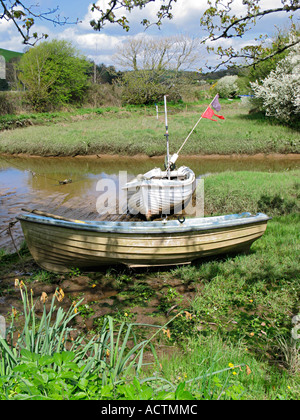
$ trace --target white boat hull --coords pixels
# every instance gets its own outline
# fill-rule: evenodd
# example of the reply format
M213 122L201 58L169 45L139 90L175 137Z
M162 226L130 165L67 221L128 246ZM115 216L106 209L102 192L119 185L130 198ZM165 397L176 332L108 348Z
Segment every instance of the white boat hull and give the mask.
M127 191L128 195L127 207L129 212L134 215L140 214L145 215L148 219L152 216L161 214L168 215L174 212L178 213L186 207L190 200L195 189L195 174L188 167L182 167L177 171L172 171L169 180L166 174L168 173L155 169L142 176L138 177L124 186Z

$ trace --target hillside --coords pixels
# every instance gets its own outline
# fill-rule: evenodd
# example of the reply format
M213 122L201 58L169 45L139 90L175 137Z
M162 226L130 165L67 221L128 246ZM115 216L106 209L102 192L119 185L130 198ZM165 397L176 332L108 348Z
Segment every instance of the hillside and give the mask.
M12 51L1 48L0 49L0 55L4 56L4 57L7 63L8 62L13 58L16 57L19 57L23 55L23 53L17 52Z

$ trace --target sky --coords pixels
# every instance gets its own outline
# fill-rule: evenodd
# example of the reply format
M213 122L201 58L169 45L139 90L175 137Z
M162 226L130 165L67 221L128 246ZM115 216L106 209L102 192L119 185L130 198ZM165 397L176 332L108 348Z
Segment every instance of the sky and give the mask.
M128 14L130 22L130 31L126 32L118 24L108 24L99 32L94 31L90 25L90 20L97 17L91 10L92 2L83 0L39 0L40 9L45 11L56 8L59 3L59 13L61 17L68 17L68 24L62 26L58 25L54 26L53 23L36 20L35 29L38 33L47 33L50 39L64 39L73 43L81 53L98 64L116 65L113 57L119 47L132 37L145 36L162 37L180 34L202 38L206 35L199 23L201 15L207 7L207 0L178 0L174 5L172 12L175 17L171 20L164 20L160 31L155 25L146 30L140 23L144 17L154 21L159 2L152 3L142 10L136 10ZM235 40L221 40L222 46L241 46L249 42L254 43L254 39L262 34L271 37L276 34L276 27L288 27L289 18L286 12L281 14L266 16L245 36L241 39ZM12 23L0 19L0 48L23 52L25 47L20 36ZM217 65L217 58L212 54L208 55L204 46L203 50L199 56L199 62L194 65L198 67L203 67L207 61L209 65ZM273 8L281 5L281 0L262 0L265 8ZM234 0L233 5L237 13L242 7L242 0ZM107 4L108 0L97 0L100 5ZM25 1L29 4L34 4L33 0ZM73 24L79 18L79 23Z

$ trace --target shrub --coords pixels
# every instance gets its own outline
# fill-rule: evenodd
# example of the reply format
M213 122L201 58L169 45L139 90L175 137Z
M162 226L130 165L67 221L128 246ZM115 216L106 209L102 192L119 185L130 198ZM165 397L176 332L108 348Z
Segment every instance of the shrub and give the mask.
M257 81L251 84L256 99L259 107L264 111L267 116L272 116L281 121L289 123L295 122L299 119L300 109L300 81L299 77L300 67L300 44L294 47L286 57L279 62L275 70L274 70L260 83Z
M71 43L64 41L53 40L52 42L44 42L30 49L27 53L23 55L18 66L20 72L19 77L20 80L26 88L28 100L35 110L40 111L44 111L70 103L82 103L86 91L88 86L88 71L90 64L84 57L80 56L78 51L73 47Z
M8 95L4 94L6 93L1 92L0 95L0 115L13 114L15 111L14 107L12 103L9 99Z
M9 91L5 92L0 92L0 115L15 114L26 111L29 111L25 105L24 100L25 92L15 91Z
M94 84L90 86L87 92L85 99L84 105L95 107L106 106L121 106L121 93L122 89L118 85L105 83L106 84Z
M162 101L165 94L168 94L168 100L176 102L180 101L181 97L173 82L172 84L164 77L163 72L157 71L140 70L125 73L123 77L123 85L124 87L122 97L124 103L137 105L150 104Z
M232 76L225 76L223 77L217 82L216 89L219 94L221 98L232 98L236 96L238 91L238 83L237 85L238 76L234 75Z

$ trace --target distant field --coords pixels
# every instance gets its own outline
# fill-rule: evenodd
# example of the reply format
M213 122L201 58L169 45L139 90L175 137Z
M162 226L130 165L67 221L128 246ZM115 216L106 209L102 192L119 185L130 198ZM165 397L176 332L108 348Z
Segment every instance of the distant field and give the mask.
M24 54L22 53L16 52L8 50L1 48L0 49L0 55L4 56L4 57L7 62L11 60L12 58L21 56Z
M87 111L82 110L76 114L57 114L40 117L40 122L35 120L35 116L28 117L30 126L0 132L0 152L11 153L24 153L45 156L62 156L104 154L112 154L129 155L144 154L150 156L163 155L166 151L165 130L163 113L156 119L155 106L144 108L110 108L105 110ZM182 154L227 154L286 153L300 153L300 136L299 131L279 124L260 115L249 115L248 108L242 106L240 101L224 101L220 114L224 115L225 120L216 122L208 120L202 120L183 149ZM191 106L170 107L169 118L170 149L172 153L177 152L182 143L206 108L206 103ZM21 126L23 120L19 117Z

